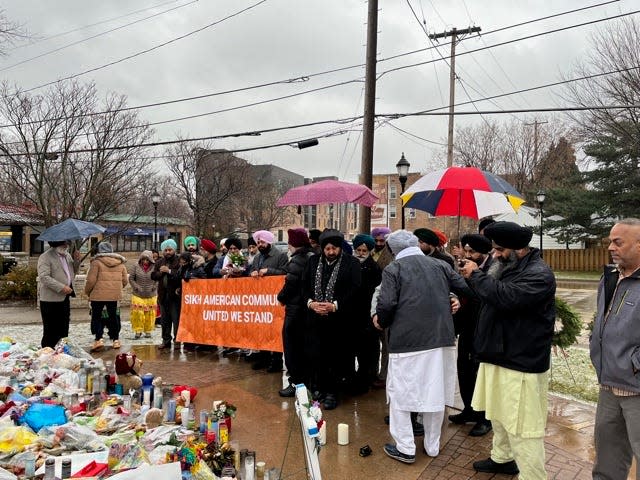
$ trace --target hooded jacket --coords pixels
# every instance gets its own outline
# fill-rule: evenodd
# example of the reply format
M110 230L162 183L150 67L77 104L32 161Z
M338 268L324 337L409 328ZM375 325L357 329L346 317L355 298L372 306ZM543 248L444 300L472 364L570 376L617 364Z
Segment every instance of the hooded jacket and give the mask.
M138 262L132 266L129 277L129 282L131 286L133 294L141 298L151 298L157 295L157 281L155 281L150 277L154 269L154 263L152 255L150 251L146 250L141 253ZM142 265L144 258L150 261L149 268L145 271Z
M590 355L600 384L640 393L640 330L637 325L640 317L640 272L636 271L631 275L618 281L619 272L614 266L608 265L605 269L598 291L597 311L590 343Z
M126 259L122 256L116 253L101 253L96 255L90 264L89 270L87 274L85 288L85 294L89 296L89 301L119 301L122 297L122 289L128 284L128 274L125 265Z

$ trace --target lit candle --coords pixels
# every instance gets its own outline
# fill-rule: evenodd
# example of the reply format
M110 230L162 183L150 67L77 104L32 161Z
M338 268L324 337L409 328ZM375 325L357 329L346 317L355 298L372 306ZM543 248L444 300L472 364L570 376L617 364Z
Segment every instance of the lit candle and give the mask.
M347 424L342 423L338 424L338 444L341 445L347 445L349 442L349 428L348 424Z

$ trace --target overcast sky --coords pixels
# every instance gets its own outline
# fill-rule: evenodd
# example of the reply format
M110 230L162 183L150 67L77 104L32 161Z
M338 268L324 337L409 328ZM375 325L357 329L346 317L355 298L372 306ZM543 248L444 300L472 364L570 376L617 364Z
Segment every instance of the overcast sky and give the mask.
M118 63L78 77L82 82L94 81L100 94L112 91L126 95L131 107L277 82L283 83L234 93L140 110L141 117L152 123L242 106L338 84L345 84L272 102L155 126L155 140L219 135L355 117L363 114L367 2L347 0L219 0L139 1L23 0L4 3L5 16L24 25L37 41L11 48L0 60L0 76L25 90L114 62ZM603 1L565 0L381 0L378 24L377 113L407 113L448 106L449 66L439 56L449 57L448 40L441 41L440 54L433 48L393 59L387 58L432 46L422 27L430 33L479 25L485 35L468 37L457 45L458 54L531 35L626 13L638 8L636 2L628 0L491 33L495 30ZM570 76L571 65L581 61L589 50L589 35L610 23L601 22L458 56L455 68L464 88L457 82L456 102L474 100L558 81L563 73ZM320 139L318 146L302 150L286 146L237 154L255 163L273 164L306 176L337 175L344 180L355 181L360 170L362 141L360 123L352 124L327 124L248 137L214 141L215 148L238 149L296 141L338 131L347 133ZM375 134L374 173L392 173L403 151L414 172L444 166L447 116L433 117L410 117L379 125ZM542 108L562 105L559 87L474 104L481 110ZM500 120L532 121L533 114L502 115ZM457 118L456 126L482 122L480 116ZM172 43L123 61L117 61L168 42ZM459 111L474 111L472 104L458 107ZM308 75L308 81L284 82ZM203 29L177 41L171 41L199 29ZM334 73L323 72L354 66Z

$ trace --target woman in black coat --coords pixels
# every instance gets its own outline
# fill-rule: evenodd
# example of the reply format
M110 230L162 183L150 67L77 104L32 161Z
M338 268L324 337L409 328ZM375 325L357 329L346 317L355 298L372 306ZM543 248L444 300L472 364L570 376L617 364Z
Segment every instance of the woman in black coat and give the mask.
M288 241L291 254L286 270L285 284L279 293L277 299L281 304L285 305L285 316L282 334L283 338L284 356L290 385L278 391L281 397L293 397L295 393L295 384L308 382L305 365L310 362L305 355L305 343L304 339L306 310L302 294L302 279L309 257L313 254L306 230L302 228L288 229Z

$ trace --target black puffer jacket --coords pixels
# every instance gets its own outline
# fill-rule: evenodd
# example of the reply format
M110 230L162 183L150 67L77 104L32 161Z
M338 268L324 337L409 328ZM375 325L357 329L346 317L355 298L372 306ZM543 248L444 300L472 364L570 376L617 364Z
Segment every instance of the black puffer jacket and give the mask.
M278 301L288 307L293 306L304 306L302 286L302 278L309 258L313 253L310 247L303 247L298 249L292 254L286 267L286 278L283 286L277 297Z
M482 302L480 309L474 343L474 347L478 360L518 371L530 373L539 373L547 371L550 365L550 353L556 315L555 304L556 281L553 272L542 260L538 249L532 248L530 252L518 262L514 268L504 272L499 280L477 269L467 281Z
M156 262L151 277L153 280L158 282L158 299L160 302L171 301L175 298L180 299L180 297L176 297L174 294L181 286L181 282L182 280L179 274L179 262L178 255L174 255L168 258L160 257ZM160 266L167 265L170 269L170 273L166 273L160 272Z

